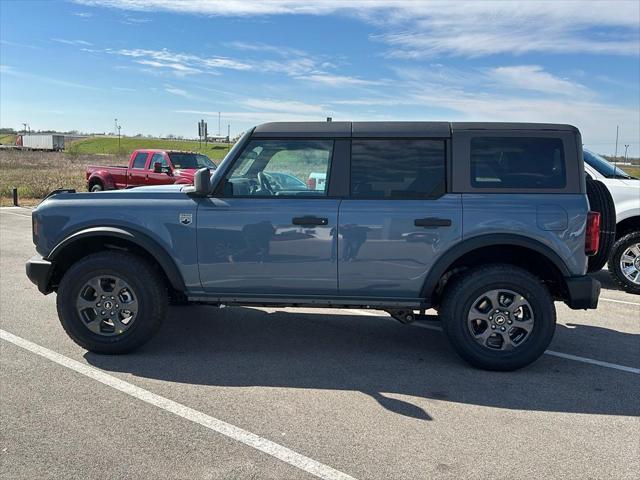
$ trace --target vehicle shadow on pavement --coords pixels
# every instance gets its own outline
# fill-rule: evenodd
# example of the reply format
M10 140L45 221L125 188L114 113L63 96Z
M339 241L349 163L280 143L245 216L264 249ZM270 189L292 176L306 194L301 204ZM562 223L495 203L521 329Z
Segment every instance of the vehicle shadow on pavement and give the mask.
M385 317L353 315L339 309L333 314L280 311L269 313L259 309L235 307L223 309L201 306L171 307L169 317L156 337L134 353L120 356L100 355L88 352L84 356L90 364L107 371L126 372L141 377L188 384L233 387L259 386L357 391L370 395L382 408L397 414L423 420L432 420L427 410L430 400L445 401L508 409L635 416L640 415L640 405L637 401L638 381L635 375L544 356L534 364L520 371L505 373L477 370L461 361L449 347L443 334L437 331L401 325ZM595 328L609 349L619 342L637 344L639 336L603 328L575 325L570 328L559 325L555 336L569 336ZM398 395L414 397L422 406L393 397Z
M599 271L591 273L589 275L600 282L602 289L625 291L616 283L615 283L607 269L604 269Z

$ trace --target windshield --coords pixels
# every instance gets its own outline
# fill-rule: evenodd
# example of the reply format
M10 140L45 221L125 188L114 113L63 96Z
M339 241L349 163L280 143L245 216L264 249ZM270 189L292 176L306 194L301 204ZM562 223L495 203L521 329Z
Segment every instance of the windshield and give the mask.
M624 171L611 163L599 155L584 149L584 161L606 178L621 178L626 179L633 178Z
M177 169L198 169L206 167L212 169L216 168L215 164L205 155L193 153L188 153L170 152L169 156L173 165Z

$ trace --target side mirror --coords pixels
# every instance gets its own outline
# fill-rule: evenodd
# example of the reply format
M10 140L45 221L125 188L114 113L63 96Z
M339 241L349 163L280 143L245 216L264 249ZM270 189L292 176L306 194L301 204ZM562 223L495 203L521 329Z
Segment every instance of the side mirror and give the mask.
M153 172L156 173L162 173L162 166L161 162L154 162L153 168Z
M204 196L208 195L210 191L211 183L211 179L210 170L206 167L200 169L196 171L194 178L194 193Z

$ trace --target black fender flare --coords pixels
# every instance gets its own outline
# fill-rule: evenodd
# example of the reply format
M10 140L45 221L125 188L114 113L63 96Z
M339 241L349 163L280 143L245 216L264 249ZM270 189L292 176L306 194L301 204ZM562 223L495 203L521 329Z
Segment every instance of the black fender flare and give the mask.
M486 234L470 238L459 243L450 249L439 258L432 267L424 282L421 292L421 298L430 298L432 293L436 288L441 277L459 258L468 253L480 248L493 246L515 246L527 248L537 252L545 256L561 273L565 277L572 276L564 261L558 254L549 247L538 241L521 235L504 233L505 234Z
M55 246L45 259L54 263L56 258L68 247L76 242L87 238L96 237L108 237L124 239L136 245L146 251L156 259L167 277L173 289L180 292L186 291L184 280L180 271L172 258L167 251L149 236L137 231L128 228L106 226L92 227L77 231L66 237Z

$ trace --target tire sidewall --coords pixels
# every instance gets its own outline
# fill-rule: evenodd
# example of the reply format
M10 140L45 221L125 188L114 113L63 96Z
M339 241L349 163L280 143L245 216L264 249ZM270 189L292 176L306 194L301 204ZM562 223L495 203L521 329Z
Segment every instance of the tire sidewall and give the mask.
M630 280L625 277L620 266L620 262L623 252L633 244L640 243L640 232L634 232L626 235L617 241L613 248L609 262L609 267L616 279L618 284L627 292L636 294L640 294L640 285L633 284Z
M527 278L519 278L515 282L498 279L487 276L476 279L476 285L468 285L463 289L462 298L458 298L453 305L451 311L451 317L445 319L445 331L457 352L466 360L474 365L494 370L512 370L523 367L534 361L545 351L554 335L555 327L555 308L552 300L545 288L540 284L534 284ZM534 326L528 337L523 344L510 351L495 351L480 345L473 337L467 326L467 318L474 301L484 293L499 289L510 290L522 295L528 302L533 310L534 320Z
M154 278L150 277L139 271L122 259L112 259L108 260L111 265L107 266L107 259L96 258L82 260L75 265L65 274L59 288L57 302L59 318L65 329L75 342L89 350L100 353L119 353L131 350L143 343L154 334L158 326L157 309L153 308L153 302L157 300L155 293L147 282L152 282ZM103 336L92 332L85 326L76 308L76 303L79 293L89 279L101 275L113 275L119 277L131 286L138 303L138 311L132 325L123 334L111 336Z

